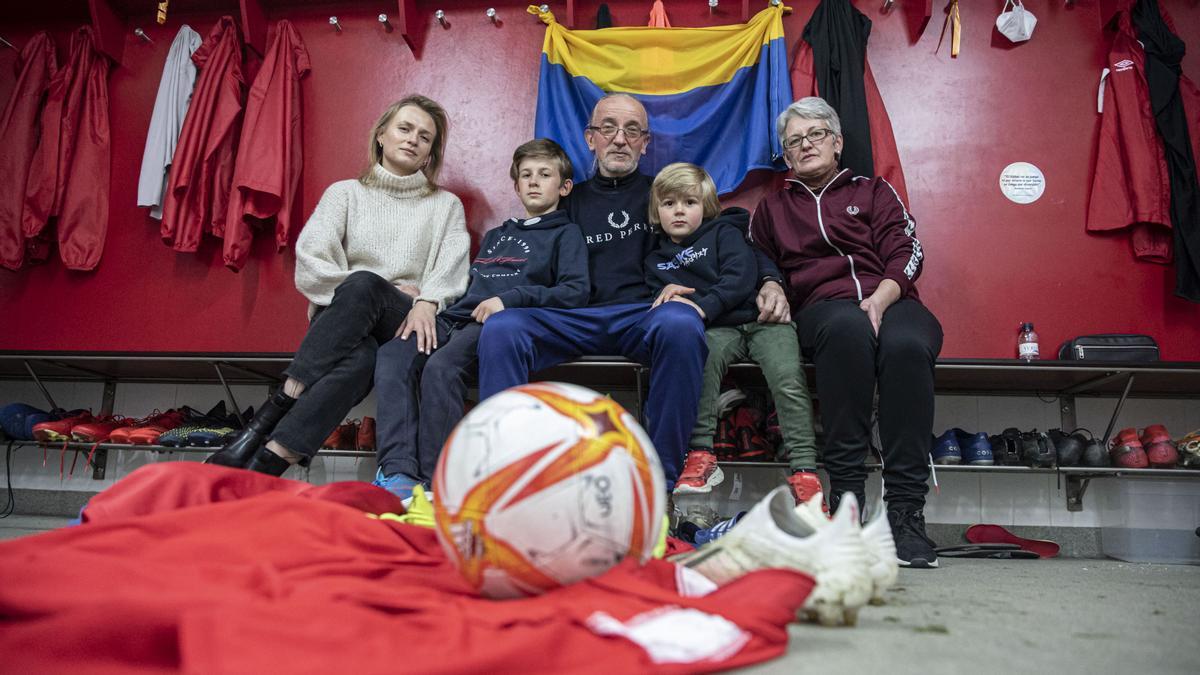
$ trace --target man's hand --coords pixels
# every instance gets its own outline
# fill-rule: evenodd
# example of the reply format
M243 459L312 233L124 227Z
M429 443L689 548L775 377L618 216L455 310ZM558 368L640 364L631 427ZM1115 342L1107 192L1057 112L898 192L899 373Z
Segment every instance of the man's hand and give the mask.
M680 295L676 295L669 300L672 302L676 302L683 303L692 307L699 314L702 319L707 319L706 315L702 308L692 301Z
M883 315L890 306L899 299L901 291L899 285L891 279L884 279L877 288L875 292L860 303L860 308L866 312L876 336L878 335Z
M768 281L763 284L758 293L756 301L759 312L757 321L761 323L787 323L790 319L790 307L784 290L780 284L774 281Z
M424 300L419 300L414 305L397 331L396 336L406 341L410 335L416 335L418 351L428 355L437 348L436 323L436 303Z
M505 307L501 299L497 297L492 297L478 304L471 314L472 318L480 324L484 324L490 316L505 309Z
M652 305L652 309L663 303L671 300L685 294L690 294L695 292L694 288L684 286L677 284L667 284L662 290Z

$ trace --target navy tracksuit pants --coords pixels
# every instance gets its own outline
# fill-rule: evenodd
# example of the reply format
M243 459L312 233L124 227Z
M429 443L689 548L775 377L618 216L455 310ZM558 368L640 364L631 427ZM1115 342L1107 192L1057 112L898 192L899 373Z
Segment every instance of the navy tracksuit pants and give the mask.
M620 355L650 366L650 387L644 411L649 433L662 464L668 491L672 489L681 469L690 435L696 420L704 365L707 357L704 322L694 309L682 303L668 302L653 309L642 303L580 308L568 310L545 308L513 308L492 315L484 326L478 347L480 399L529 381L529 374L583 355Z

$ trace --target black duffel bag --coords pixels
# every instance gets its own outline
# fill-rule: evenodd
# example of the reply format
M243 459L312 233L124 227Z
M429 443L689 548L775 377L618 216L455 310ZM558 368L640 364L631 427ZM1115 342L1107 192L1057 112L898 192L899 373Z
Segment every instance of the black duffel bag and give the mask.
M1065 342L1059 347L1058 356L1060 360L1113 361L1124 362L1150 362L1160 360L1158 345L1152 337L1146 335L1126 334L1102 334L1094 335L1080 336Z

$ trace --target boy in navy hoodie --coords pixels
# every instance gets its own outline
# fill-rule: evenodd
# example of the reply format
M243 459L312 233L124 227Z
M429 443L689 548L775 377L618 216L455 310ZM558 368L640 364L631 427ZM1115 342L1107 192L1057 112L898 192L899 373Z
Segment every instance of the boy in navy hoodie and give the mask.
M730 363L748 358L759 364L774 399L793 475L789 480L797 503L822 490L816 473L816 451L810 397L801 363L795 324L761 323L756 320L759 313L755 303L757 262L746 236L750 213L738 207L721 211L712 179L700 166L678 162L663 168L652 183L649 218L664 236L645 260L647 281L657 296L653 306L666 302L682 302L694 308L706 323L706 339L709 351L704 370L698 416L683 469L674 489L675 494L707 493L724 478L711 447L717 423L717 401L721 381Z
M429 487L442 445L463 415L467 375L477 370L477 346L483 325L492 315L512 307L576 308L587 304L590 288L587 250L581 230L557 205L571 191L573 168L563 148L548 139L536 139L517 147L509 173L528 217L510 219L486 233L470 269L470 281L464 296L437 316L437 348L430 354L418 352L415 339L394 339L378 350L375 379L378 404L377 455L379 468L374 483L407 500L418 483Z

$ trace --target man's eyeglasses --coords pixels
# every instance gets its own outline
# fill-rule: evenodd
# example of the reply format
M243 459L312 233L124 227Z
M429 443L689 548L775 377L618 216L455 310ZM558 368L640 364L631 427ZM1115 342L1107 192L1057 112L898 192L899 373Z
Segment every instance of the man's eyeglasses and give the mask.
M784 149L793 149L799 147L807 139L814 147L820 144L835 133L831 130L826 128L820 128L809 132L808 134L791 136L784 140L783 145Z
M649 131L633 125L622 127L612 124L605 124L598 126L590 126L584 127L588 130L598 133L607 140L613 140L619 132L624 132L626 140L632 142L637 140L649 133Z

